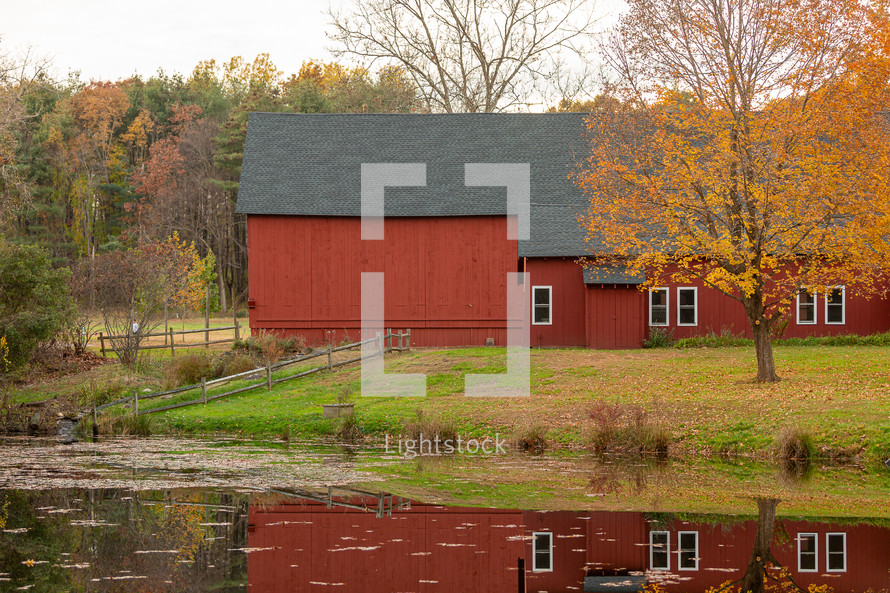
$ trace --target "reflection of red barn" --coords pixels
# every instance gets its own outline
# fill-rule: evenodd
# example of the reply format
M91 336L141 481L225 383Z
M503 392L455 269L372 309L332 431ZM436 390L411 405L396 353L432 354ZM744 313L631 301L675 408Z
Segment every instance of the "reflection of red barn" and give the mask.
M530 300L534 300L530 342L534 346L584 346L596 348L638 348L653 325L663 325L679 337L717 332L750 333L740 304L698 283L666 286L660 305L638 290L641 280L620 269L582 270L578 258L603 248L586 242L576 219L588 210L585 198L568 178L576 160L589 151L584 135L584 114L507 114L325 115L255 113L250 116L237 209L248 216L250 328L302 334L313 344L357 335L361 316L360 272L385 273L385 327L412 329L412 343L421 346L483 345L489 337L502 346L506 339L506 273L526 270L530 275ZM890 304L886 299L863 300L840 291L833 298L830 317L824 293L794 311L784 335L789 337L851 333L868 334L890 330ZM360 240L362 165L371 163L417 163L425 166L425 185L386 188L384 240ZM529 240L507 240L506 187L466 185L465 163L528 163L530 180Z
M445 507L413 503L410 509L395 510L391 517L378 518L372 513L311 502L250 509L249 546L257 550L248 558L248 583L253 592L330 591L503 592L637 590L642 582L661 582L668 591L694 593L740 577L750 558L757 523L749 521L725 525L679 521L654 523L638 512L551 512ZM789 567L796 582L805 588L810 584L830 584L836 593L890 588L890 530L866 525L839 525L779 520L772 552ZM653 570L652 538L667 532L669 570ZM843 539L843 571L828 571L825 543L830 536L836 543ZM799 571L799 555L807 555L810 533L815 544L816 572ZM626 575L635 585L628 589L602 588L613 574ZM688 546L694 538L698 553L681 555L678 549L681 531ZM680 569L681 557L688 566L694 559L695 569ZM835 548L833 559L835 568L841 558ZM533 549L536 533L540 545L536 555Z

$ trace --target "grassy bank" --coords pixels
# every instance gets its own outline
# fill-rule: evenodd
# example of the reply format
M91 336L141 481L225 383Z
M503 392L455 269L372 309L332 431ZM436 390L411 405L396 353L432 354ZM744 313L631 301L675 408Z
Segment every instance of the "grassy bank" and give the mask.
M427 373L427 398L361 398L359 369L354 367L302 379L208 404L152 415L152 432L191 434L223 433L269 437L311 437L334 434L339 421L322 418L321 404L345 399L355 404L356 423L364 434L380 437L403 432L406 425L453 430L467 437L498 434L515 437L542 431L549 446L590 447L597 438L611 438L619 447L624 439L643 430L667 434L672 453L680 455L709 455L732 454L767 456L783 435L800 434L818 455L880 460L890 457L890 350L884 347L854 346L811 347L781 346L775 351L782 382L768 386L750 383L754 370L753 352L740 348L624 351L536 350L532 352L532 397L485 400L463 398L463 374L505 371L504 349L488 348L423 351L392 355L386 362L387 373ZM143 409L177 400L147 402Z

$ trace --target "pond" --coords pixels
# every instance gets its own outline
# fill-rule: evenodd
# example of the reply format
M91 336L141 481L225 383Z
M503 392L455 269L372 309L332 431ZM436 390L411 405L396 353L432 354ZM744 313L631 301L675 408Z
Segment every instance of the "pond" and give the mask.
M784 591L826 586L835 592L890 590L890 521L886 468L827 467L781 468L752 462L684 463L661 460L620 460L569 453L539 456L424 456L408 459L380 448L300 443L256 443L225 439L114 439L94 444L20 438L0 440L0 590L59 591L368 591L484 592L653 591L702 592L732 582L735 590L756 581Z

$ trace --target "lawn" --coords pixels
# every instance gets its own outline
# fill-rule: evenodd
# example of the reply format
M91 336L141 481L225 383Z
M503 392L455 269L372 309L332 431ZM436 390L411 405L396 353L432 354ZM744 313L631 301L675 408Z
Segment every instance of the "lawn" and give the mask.
M220 432L260 436L284 435L312 437L332 434L338 421L322 418L321 404L346 399L355 403L356 419L364 432L382 439L385 434L397 434L420 415L426 421L450 424L464 436L521 435L536 425L545 431L550 446L586 447L597 424L590 417L591 409L637 405L646 410L645 423L665 429L671 436L671 454L686 456L735 454L766 457L778 435L787 429L803 432L824 455L881 460L890 457L890 348L857 346L780 346L775 349L781 382L769 385L753 384L754 356L749 348L610 351L567 349L532 351L531 398L472 399L463 397L463 375L468 372L504 372L505 350L492 348L416 351L388 356L387 372L428 374L426 398L361 398L359 368L353 367L280 384L269 391L262 389L208 404L153 415L154 431L191 434ZM627 415L614 421L617 426L630 422Z

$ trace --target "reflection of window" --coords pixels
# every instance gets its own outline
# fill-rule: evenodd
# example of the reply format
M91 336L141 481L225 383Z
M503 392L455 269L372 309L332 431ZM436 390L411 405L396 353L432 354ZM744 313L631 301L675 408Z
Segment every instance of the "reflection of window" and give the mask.
M825 299L825 324L845 324L845 287L841 286L837 286L828 290Z
M698 532L690 531L680 531L678 534L678 552L679 556L678 567L679 570L698 570Z
M552 325L552 320L551 311L552 307L551 302L552 290L552 286L533 286L533 324L538 325Z
M669 532L663 531L652 531L650 534L650 568L653 570L670 570L670 539Z
M697 288L693 287L677 288L678 296L678 300L677 325L697 325Z
M802 288L798 293L797 302L797 324L816 324L816 298L815 293L809 293L806 289Z
M802 572L814 572L818 571L817 545L817 535L814 533L798 533L797 537L798 551L798 570Z
M668 313L669 295L667 288L662 287L658 288L653 288L649 293L649 325L654 326L667 326L669 323Z
M828 533L826 536L826 565L827 571L831 571L842 572L846 571L846 533Z
M552 551L553 545L552 533L548 532L535 532L533 535L533 571L553 571L552 558Z

